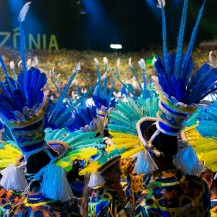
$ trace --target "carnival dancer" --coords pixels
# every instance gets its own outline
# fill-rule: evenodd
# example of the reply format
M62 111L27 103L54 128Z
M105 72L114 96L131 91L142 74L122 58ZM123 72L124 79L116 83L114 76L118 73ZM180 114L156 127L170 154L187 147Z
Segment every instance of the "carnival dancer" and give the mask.
M86 187L90 189L89 194L84 195L84 199L83 203L84 207L83 216L94 217L101 217L105 216L109 217L116 216L122 217L126 216L124 208L124 202L121 198L121 195L124 194L123 190L120 184L121 171L120 170L120 161L121 157L120 155L125 149L119 150L116 149L111 152L97 159L97 160L90 164L85 169L81 170L80 174L86 174L91 173L89 182Z
M0 60L5 76L5 81L0 82L1 93L0 98L1 103L0 108L1 120L10 132L16 145L20 150L24 156L24 160L27 164L26 171L31 174L27 174L28 184L23 171L18 167L10 164L2 173L3 176L0 183L6 190L10 190L18 186L24 193L27 197L20 203L13 206L7 214L9 216L30 216L39 214L46 216L60 216L63 214L66 216L80 216L77 204L69 184L66 178L65 171L70 171L72 162L80 156L82 160L91 158L89 157L97 154L97 148L87 148L89 147L99 146L104 147L104 144L101 143L102 139L95 139L96 133L85 133L78 131L72 133L67 129L44 129L45 125L44 123L48 121L45 116L48 103L43 91L43 89L47 81L47 76L35 67L26 66L24 51L24 34L22 25L30 4L29 2L24 5L19 16L21 35L21 53L23 70L15 79L9 76L1 55ZM72 75L69 82L58 100L54 109L58 114L59 107L65 95L71 80L75 77L78 67L75 67L75 71ZM59 153L55 151L50 147L55 147L62 146ZM94 144L90 146L87 144ZM54 119L54 113L52 117Z
M207 95L216 89L216 68L211 68L208 64L204 64L197 72L192 75L193 64L191 55L198 27L201 18L205 3L204 1L200 10L191 38L186 54L182 54L182 48L188 2L188 0L184 1L183 10L178 39L178 44L176 53L168 54L166 42L166 23L164 7L166 2L159 0L158 3L162 13L163 35L163 61L159 57L155 63L157 74L157 78L153 78L157 91L160 95L159 105L160 109L155 120L148 118L141 119L137 124L137 131L140 138L147 150L148 154L154 161L156 167L153 173L153 180L148 184L147 188L143 191L141 199L135 211L135 216L210 216L209 209L209 195L206 183L195 175L200 175L203 167L197 158L196 154L190 145L178 150L178 146L177 137L181 132L187 120L197 108L197 104Z
M169 55L167 50L166 39L166 24L164 8L166 1L158 1L162 12L163 28L163 62L159 57L155 63L158 79L153 77L157 92L160 94L159 111L154 119L152 114L148 117L147 113L151 111L151 100L146 99L146 106L138 106L139 103L129 98L127 103L120 102L116 107L116 111L111 112L110 116L111 122L108 126L110 134L113 136L112 140L116 146L134 146L139 149L141 142L145 147L140 153L137 159L136 166L137 171L153 174L153 179L147 186L147 190L144 191L141 200L136 209L135 216L174 216L190 216L191 214L195 216L209 216L209 195L207 185L198 177L193 175L200 175L203 168L196 155L192 147L188 146L178 151L178 145L177 138L185 124L186 120L190 117L197 108L197 104L207 95L216 89L216 83L217 77L215 68L211 68L208 64L204 64L197 72L192 75L193 64L191 55L199 23L203 10L205 2L203 2L186 54L182 54L182 48L187 9L188 1L185 0L179 34L177 52L174 54ZM175 156L175 164L173 162Z

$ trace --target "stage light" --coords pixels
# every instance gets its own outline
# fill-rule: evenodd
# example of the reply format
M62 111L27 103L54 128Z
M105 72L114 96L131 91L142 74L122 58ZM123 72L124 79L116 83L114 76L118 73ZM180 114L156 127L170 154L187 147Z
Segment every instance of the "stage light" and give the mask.
M115 49L122 49L122 45L120 44L110 44L110 48Z

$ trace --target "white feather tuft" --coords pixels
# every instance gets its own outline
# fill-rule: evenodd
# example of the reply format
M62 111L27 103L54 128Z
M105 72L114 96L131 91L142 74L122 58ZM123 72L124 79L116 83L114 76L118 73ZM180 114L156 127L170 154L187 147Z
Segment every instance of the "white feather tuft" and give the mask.
M143 70L145 70L145 63L144 59L140 59L140 61L138 61L139 65L142 69Z
M14 61L11 61L10 64L10 69L13 69L11 70L15 69L15 65Z
M59 79L61 75L62 74L58 74L56 79L59 80Z
M165 7L166 3L165 0L157 0L158 2L157 6L158 8L162 8Z
M157 60L156 57L153 57L152 60L152 65L154 65Z
M25 18L30 6L31 2L27 2L23 7L20 12L18 19L20 22L26 21L25 20Z
M104 64L107 65L108 64L108 60L105 56L103 59Z
M99 60L98 62L97 58L94 58L94 60L97 66L99 65Z
M120 58L118 58L117 61L117 65L115 66L119 67L120 65Z
M209 61L212 65L215 69L216 67L216 66L212 57L212 55L213 51L210 51L209 56Z
M128 64L131 69L132 67L132 65L131 58L130 56Z
M22 168L20 168L16 167L12 162L10 165L3 170L1 172L2 176L3 176L0 182L1 186L5 188L7 190L11 190L21 192L23 192L28 184L27 180L25 178L24 173Z
M37 66L39 62L37 57L36 55L33 59L32 64L33 67L36 67Z
M105 181L101 175L100 175L98 171L93 171L91 174L90 179L88 185L88 187L93 188L101 186L104 186L105 182Z
M21 68L22 66L22 61L21 59L18 63L18 67Z
M77 72L78 71L81 70L81 66L80 62L78 62L75 68Z
M31 58L30 60L29 58L27 61L27 67L28 69L31 68L32 62Z
M174 160L174 165L184 173L186 174L193 175L200 175L200 174L204 168L204 167L200 161L199 160L194 150L190 144L189 146L188 146L184 148L179 150L175 159Z
M100 80L103 81L107 76L107 72L106 72L101 76Z
M213 51L210 51L209 54L209 60L211 63L212 59L212 55Z
M137 158L135 166L133 172L134 173L139 175L140 174L152 173L154 171L158 169L158 168L151 156L149 152L145 149L145 148L134 156Z

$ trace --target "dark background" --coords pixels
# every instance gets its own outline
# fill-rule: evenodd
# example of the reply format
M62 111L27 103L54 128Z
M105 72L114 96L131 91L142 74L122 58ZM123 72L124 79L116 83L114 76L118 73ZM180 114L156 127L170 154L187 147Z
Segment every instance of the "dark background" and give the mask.
M161 45L161 16L160 11L156 6L156 0L32 0L30 11L28 12L25 24L25 32L30 32L34 34L39 33L54 34L57 36L58 42L60 48L86 50L86 49L106 51L110 51L110 43L118 43L123 45L123 52L128 51L140 51L152 49ZM206 40L213 40L217 39L217 0L207 0L204 13L198 33L197 43ZM19 12L26 0L0 0L0 31L11 31L19 25L17 19ZM167 0L166 9L168 39L168 43L172 48L176 41L181 15L183 0ZM190 0L189 5L185 38L186 42L189 38L200 7L203 1L201 0Z

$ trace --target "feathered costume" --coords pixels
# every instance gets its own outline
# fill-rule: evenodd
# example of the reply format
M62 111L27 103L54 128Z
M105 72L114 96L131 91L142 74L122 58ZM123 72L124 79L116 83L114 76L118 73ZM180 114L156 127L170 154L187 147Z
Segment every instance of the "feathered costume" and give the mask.
M157 136L161 132L168 135L177 136L181 131L186 121L193 113L197 108L197 104L208 94L216 89L216 69L211 68L208 64L203 65L197 72L192 75L193 63L190 56L193 48L197 30L204 6L205 2L202 5L186 54L182 54L182 48L188 0L184 2L183 12L178 40L177 53L169 55L167 51L166 42L166 30L164 10L165 2L158 1L161 8L163 24L163 59L158 58L155 65L157 71L158 79L153 78L157 92L160 94L159 109L156 103L159 100L155 98L149 99L142 99L141 102L135 101L130 98L125 103L121 101L116 105L116 110L109 113L110 122L108 123L109 132L112 136L112 141L111 150L117 148L119 151L124 146L126 150L129 150L128 157L137 152L141 151L137 158L138 164L142 165L141 173L155 171L157 167L151 157L149 151L151 151L158 156L162 154L161 151L154 149L150 141L146 141L143 135L145 128L149 125L157 121L157 131L154 136ZM178 168L183 168L183 160L186 156L191 156L192 148L189 147L184 149L182 155L180 152L176 164ZM196 193L194 199L202 196L206 190L203 181L195 179L195 183L198 183L198 189L203 189L199 195L195 188ZM186 169L185 172L192 174L199 174L201 167L197 165L198 161L197 159L191 170ZM184 183L188 183L191 178L182 176ZM204 213L208 212L207 211L205 202L207 198L204 198ZM172 184L176 183L171 175L171 180ZM141 168L136 166L137 173ZM169 210L164 213L170 215ZM160 108L160 110L155 118L156 113ZM151 119L146 116L155 117ZM155 212L160 212L161 208ZM195 155L193 159L196 159ZM144 90L145 88L140 88Z
M119 150L115 149L109 153L105 153L87 166L87 167L80 171L80 175L91 174L90 179L88 185L91 189L91 194L88 198L88 217L95 217L93 216L101 217L106 216L110 217L115 216L125 217L126 215L124 209L124 203L121 197L120 193L124 193L121 188L120 183L116 183L115 186L110 186L105 180L102 175L106 171L119 162L121 158L121 154L125 152L124 148Z
M109 116L109 123L108 125L109 133L112 137L111 144L107 144L107 148L102 157L100 157L90 164L79 173L82 175L91 173L89 185L92 189L93 195L89 199L88 206L88 210L89 216L103 216L106 212L109 217L111 214L115 215L118 213L119 207L123 207L121 200L117 194L110 187L108 190L108 187L101 175L104 171L110 168L117 160L128 158L138 152L144 149L143 145L139 140L136 134L136 123L139 119L145 115L151 116L156 114L158 107L158 100L153 91L150 91L153 97L146 99L143 97L139 98L136 102L130 98L127 99L127 102L122 102L120 99L117 103L114 110L110 110ZM110 207L112 203L117 205L116 206ZM117 193L121 186L117 187ZM124 196L123 200L126 200L126 197ZM106 195L110 195L109 199ZM121 216L126 214L124 212ZM118 128L119 130L115 130Z
M76 67L67 85L64 89L56 104L48 111L48 102L43 92L43 88L47 81L47 76L35 67L27 67L24 54L24 31L22 27L22 23L29 8L30 3L26 3L21 11L19 16L21 36L21 44L22 72L13 78L9 76L2 58L0 55L0 61L5 77L5 81L0 81L0 86L1 90L0 97L0 110L1 120L13 138L17 147L23 153L25 162L32 155L42 151L46 152L51 159L50 163L39 171L37 174L33 174L29 175L30 183L28 184L24 176L24 172L22 168L11 164L1 172L3 176L0 183L6 190L24 191L28 193L31 183L37 180L42 180L41 189L43 196L32 199L29 195L22 204L16 206L10 211L9 215L15 214L26 215L26 212L33 214L36 212L46 215L53 215L53 213L64 213L67 217L72 215L68 213L74 213L74 216L80 216L76 203L73 202L73 194L66 178L64 169L70 171L72 162L76 159L87 160L92 156L97 154L97 149L93 147L104 148L103 139L97 138L95 133L89 132L76 131L72 133L69 129L63 128L63 121L67 116L69 121L71 120L69 109L63 112L63 103L67 91L79 68L79 63ZM49 149L55 148L60 154L58 158L54 158ZM60 205L59 201L67 201L71 200L70 207L65 205ZM13 155L21 153L14 148L10 156L13 163ZM4 162L5 158L1 157L2 168L7 165ZM5 145L2 154L7 152L9 146ZM77 100L72 106L81 102L81 100ZM43 129L48 126L55 126L51 128ZM57 129L60 123L62 129ZM31 208L37 206L39 210ZM6 134L5 138L9 137Z
M52 101L47 109L46 116L48 117L47 126L53 129L59 128L66 127L72 132L77 130L81 130L84 132L96 132L98 136L103 137L106 129L107 119L107 113L112 109L113 109L117 101L117 99L113 97L113 93L115 80L112 81L112 85L109 91L108 88L108 79L107 75L108 65L108 60L104 57L105 68L104 69L104 73L101 77L99 62L96 58L95 60L97 68L97 83L90 88L85 94L81 95L78 85L75 86L79 94L79 98L72 101L66 94L66 87L68 91L68 88L75 76L68 83L64 90L65 94L62 93L55 83L54 72L51 73L51 78L57 89L60 92L61 96L55 105ZM94 90L92 97L89 99L86 97ZM54 112L54 108L58 108ZM103 86L101 85L103 81ZM65 101L63 104L63 99ZM54 116L54 118L51 117Z
M166 21L164 8L165 4L165 0L158 0L158 6L161 10L162 16L162 24L163 28L162 32L163 40L163 55L162 60L158 57L155 63L157 77L152 77L156 90L160 94L159 109L156 119L144 117L137 121L134 133L138 135L140 141L145 147L145 153L142 161L145 168L147 165L150 172L157 169L151 161L150 152L157 157L164 156L163 152L155 148L152 143L159 134L162 133L171 136L177 136L181 133L182 129L185 125L187 120L193 113L197 109L197 105L203 98L216 89L217 72L215 68L211 68L208 64L205 64L192 75L193 65L191 55L199 23L205 4L205 0L202 5L185 55L182 51L186 19L188 0L184 1L183 11L178 38L178 43L176 53L168 54L166 39ZM141 202L137 205L135 216L147 216L152 215L167 216L171 216L175 215L179 216L191 214L197 216L209 216L209 200L206 186L201 179L193 176L183 175L176 169L173 171L165 171L157 174L153 180L148 185L142 195ZM175 166L186 174L194 175L200 173L202 168L192 147L188 146L179 151L175 159ZM154 123L156 122L156 131L148 141L144 137L144 133L147 127ZM191 162L187 164L184 159L191 158ZM194 203L194 206L187 207L189 203ZM192 187L188 186L190 182L194 183ZM188 198L192 191L196 193Z
M199 110L195 118L197 120L197 124L192 126L185 131L186 139L193 143L192 144L199 158L203 163L205 165L203 177L210 176L212 176L215 181L216 177L217 165L216 157L217 139L216 141L217 133L217 118L216 114L217 108L217 101L215 100L214 100L211 105L208 106ZM211 200L211 216L216 216L217 210L217 206L216 199L214 198L212 199ZM212 192L213 187L210 187L210 188Z

